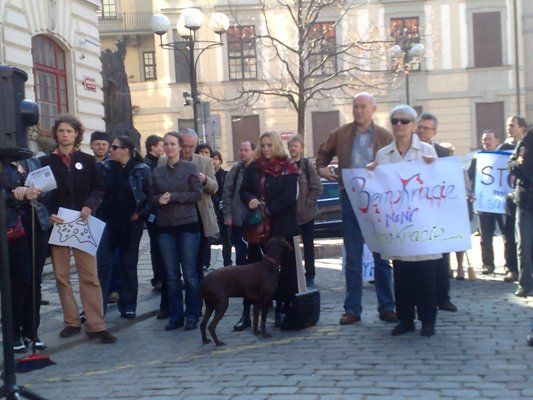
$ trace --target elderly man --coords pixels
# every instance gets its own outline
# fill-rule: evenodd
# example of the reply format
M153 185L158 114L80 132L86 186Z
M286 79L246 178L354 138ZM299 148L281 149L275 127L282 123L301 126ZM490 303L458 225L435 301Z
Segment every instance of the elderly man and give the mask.
M346 250L345 270L346 282L346 296L344 304L345 311L340 320L341 325L351 324L361 320L362 304L362 257L364 241L358 222L342 183L342 179L333 168L328 166L333 157L337 155L339 168L361 168L373 161L377 151L392 142L392 136L390 132L374 123L372 118L377 106L374 96L368 93L360 93L353 98L353 113L354 121L338 128L329 135L326 141L320 148L317 155L316 164L319 175L331 181L338 181L341 189L340 196L342 216L342 225L344 245ZM396 322L397 318L394 312L394 300L392 290L392 271L389 262L382 260L379 254L374 254L376 291L379 305L378 310L380 319L389 322Z
M457 306L451 302L449 293L450 291L449 275L450 265L450 254L448 253L443 254L442 262L437 266L437 300L439 309L444 311L457 312ZM437 133L438 123L437 117L429 113L422 113L418 118L416 126L416 133L422 142L424 142L433 146L438 157L447 157L451 155L450 150L433 141L433 139Z
M198 144L198 134L192 129L186 129L178 132L183 141L181 156L183 160L190 161L198 167L200 172L200 180L203 186L204 190L202 198L197 204L198 215L201 222L201 237L200 246L197 259L197 268L200 279L203 279L203 258L207 244L208 246L207 238L212 237L216 237L219 233L219 229L211 195L217 192L218 188L218 184L215 175L214 163L211 158L195 154L195 150Z

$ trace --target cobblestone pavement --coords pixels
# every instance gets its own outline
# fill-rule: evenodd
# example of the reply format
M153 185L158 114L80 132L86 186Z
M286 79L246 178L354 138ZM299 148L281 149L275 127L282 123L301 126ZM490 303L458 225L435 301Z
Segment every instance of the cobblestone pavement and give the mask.
M533 300L513 297L515 285L502 282L503 270L498 268L496 274L484 278L478 271L478 281L452 281L452 298L459 308L457 313L439 312L435 337L423 338L417 332L397 337L390 337L391 325L377 319L375 289L370 285L364 286L362 322L351 326L338 326L345 288L340 258L319 259L316 280L322 296L322 315L318 326L298 332L282 332L274 328L270 317L271 339L256 338L249 331L234 333L231 328L240 314L240 300L235 299L218 328L219 337L228 344L222 348L201 344L199 331L163 331L164 322L153 318L159 300L148 284L151 274L146 236L142 242L139 270L140 292L139 317L133 322L121 321L115 308L111 308L108 317L109 325L120 340L114 345L103 345L86 340L82 335L63 341L56 336L62 324L58 300L51 277L45 281L44 295L52 305L43 307L41 337L49 344L51 357L58 365L18 376L18 381L46 398L79 399L303 399L324 399L500 398L533 398L533 348L525 346L525 337L533 320ZM500 240L496 240L497 263L503 264ZM479 260L477 241L470 255L471 260ZM221 265L220 252L215 251L215 266Z

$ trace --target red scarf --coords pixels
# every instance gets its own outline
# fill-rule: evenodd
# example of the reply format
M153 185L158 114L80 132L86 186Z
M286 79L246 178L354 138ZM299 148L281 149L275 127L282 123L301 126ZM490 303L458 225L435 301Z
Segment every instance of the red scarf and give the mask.
M298 169L296 164L292 161L285 158L272 158L270 159L260 158L256 161L260 171L271 176L276 177L283 175L298 174Z

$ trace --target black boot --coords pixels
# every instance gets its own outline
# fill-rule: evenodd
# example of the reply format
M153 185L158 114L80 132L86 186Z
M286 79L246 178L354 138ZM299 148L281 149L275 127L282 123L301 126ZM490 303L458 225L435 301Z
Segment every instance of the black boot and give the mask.
M246 329L250 327L251 327L250 312L250 305L248 304L244 304L243 309L242 315L239 321L235 324L233 329L238 332Z

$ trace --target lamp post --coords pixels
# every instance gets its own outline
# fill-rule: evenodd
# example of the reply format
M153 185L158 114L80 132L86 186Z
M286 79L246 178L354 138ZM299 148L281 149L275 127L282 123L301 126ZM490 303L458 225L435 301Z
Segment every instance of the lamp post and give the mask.
M171 25L167 16L163 14L155 14L152 18L152 31L160 37L160 47L166 49L179 51L184 57L188 65L190 76L190 96L192 100L194 129L198 134L198 109L201 105L198 92L197 72L196 70L200 56L207 50L222 45L221 41L211 41L197 40L196 36L197 32L204 23L204 14L199 9L191 8L182 10L175 29L182 40L175 42L163 43L162 36L167 33ZM211 15L209 23L211 30L220 36L229 29L229 19L224 13L215 13ZM202 136L205 143L205 127Z
M406 104L410 104L410 91L409 76L415 65L418 65L424 54L424 46L420 43L413 43L412 39L401 41L390 48L389 53L390 58L396 63L396 70L402 71L405 77L406 100Z

